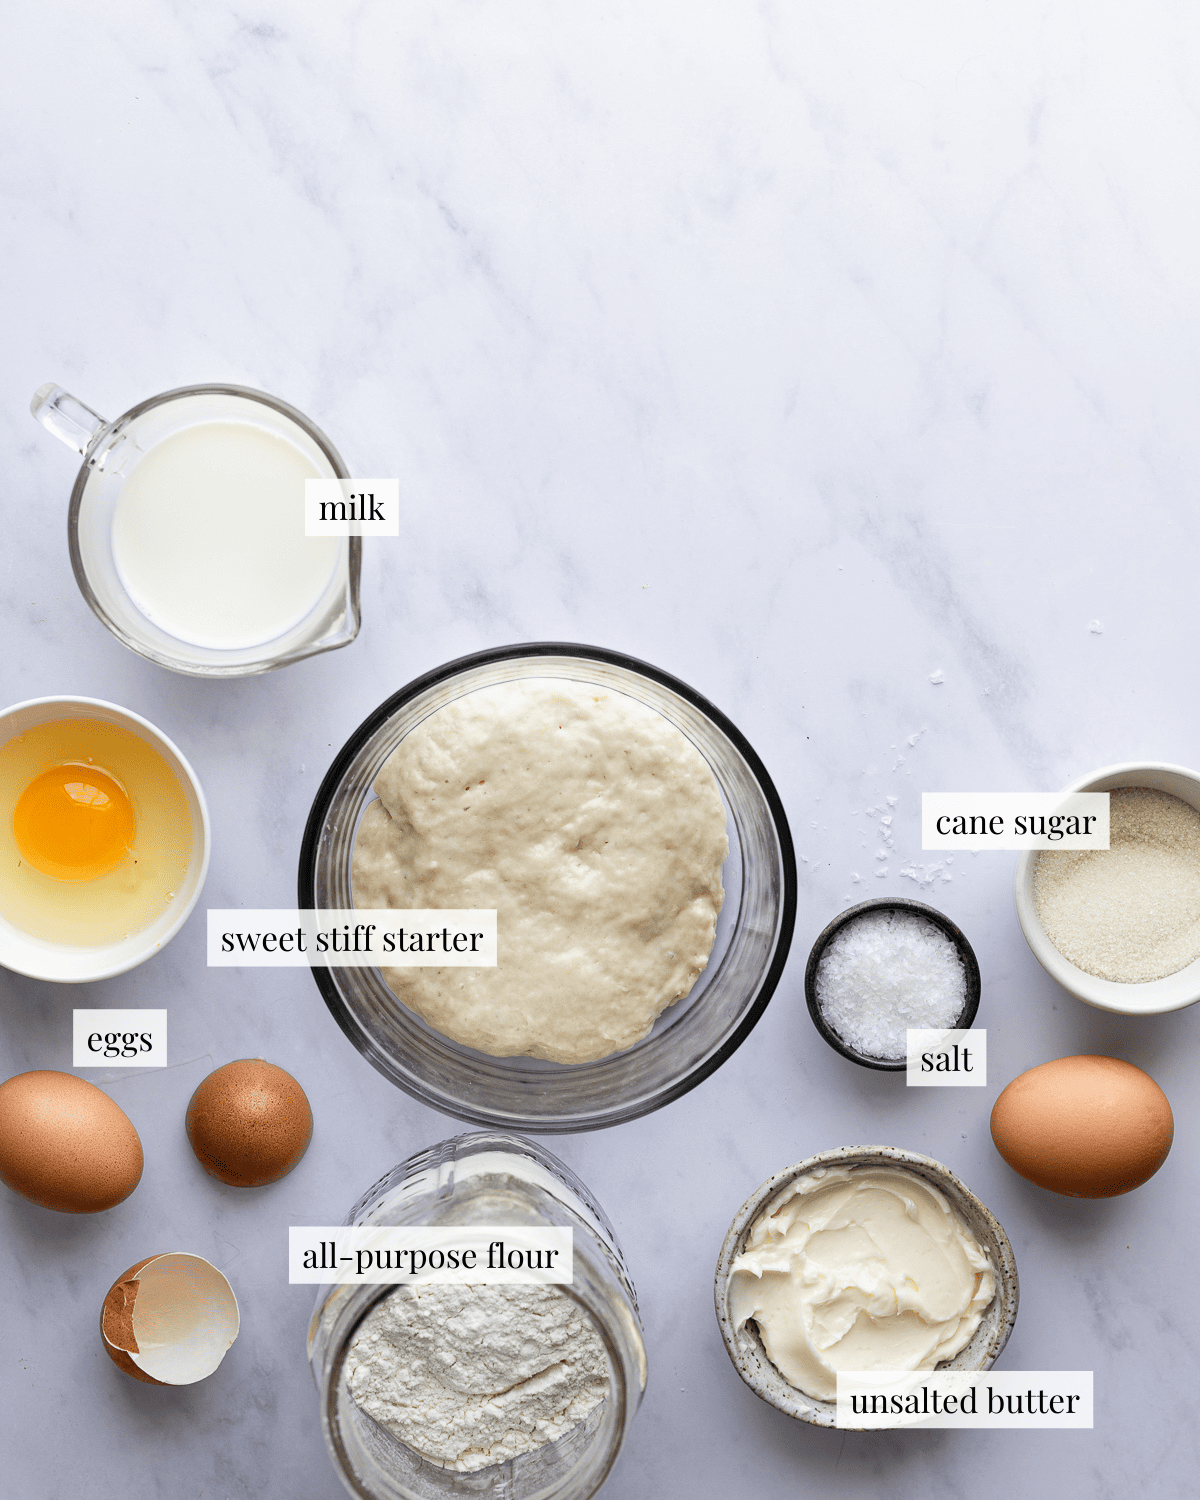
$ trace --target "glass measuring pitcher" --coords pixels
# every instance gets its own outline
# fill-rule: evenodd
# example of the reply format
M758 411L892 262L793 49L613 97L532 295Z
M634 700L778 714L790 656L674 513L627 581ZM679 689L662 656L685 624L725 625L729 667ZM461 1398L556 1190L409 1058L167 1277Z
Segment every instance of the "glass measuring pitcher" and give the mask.
M67 536L76 581L96 616L128 647L169 670L208 678L257 674L352 642L359 630L360 537L307 537L304 530L304 480L350 477L330 440L300 412L265 392L221 383L184 387L147 399L110 423L55 384L39 388L30 406L38 421L84 458L71 495Z

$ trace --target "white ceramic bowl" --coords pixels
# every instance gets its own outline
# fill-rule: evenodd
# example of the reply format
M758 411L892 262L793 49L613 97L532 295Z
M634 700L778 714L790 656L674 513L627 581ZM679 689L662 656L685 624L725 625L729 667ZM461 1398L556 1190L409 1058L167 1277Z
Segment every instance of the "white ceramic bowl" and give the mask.
M1184 1008L1200 1001L1200 959L1166 978L1144 983L1120 983L1099 978L1076 966L1053 945L1039 919L1033 887L1037 850L1021 853L1016 870L1014 894L1018 919L1029 947L1046 972L1065 989L1090 1005L1112 1012L1138 1015L1159 1014ZM1158 762L1119 763L1093 772L1063 788L1066 792L1104 792L1127 787L1149 788L1176 796L1200 812L1200 774L1180 766Z
M31 977L61 983L81 983L110 977L133 969L159 950L179 931L200 896L208 868L210 845L210 826L203 792L193 769L172 741L144 718L115 704L87 697L48 697L23 702L0 712L0 745L40 724L66 718L92 719L115 725L141 738L162 756L179 781L191 813L193 840L191 860L170 906L148 925L117 942L100 945L58 944L35 937L8 922L0 910L0 966Z
M915 1175L943 1194L987 1254L996 1276L996 1293L968 1344L953 1358L938 1367L970 1371L990 1369L1005 1346L1016 1320L1020 1286L1011 1245L1000 1223L946 1166L924 1155L888 1146L860 1146L838 1148L815 1155L775 1173L748 1198L734 1217L722 1247L715 1275L715 1301L718 1324L729 1357L742 1380L762 1399L788 1415L818 1426L836 1426L836 1402L812 1397L792 1386L770 1361L753 1322L738 1329L728 1309L728 1283L733 1262L745 1248L753 1224L796 1179L819 1168L850 1166L897 1167Z

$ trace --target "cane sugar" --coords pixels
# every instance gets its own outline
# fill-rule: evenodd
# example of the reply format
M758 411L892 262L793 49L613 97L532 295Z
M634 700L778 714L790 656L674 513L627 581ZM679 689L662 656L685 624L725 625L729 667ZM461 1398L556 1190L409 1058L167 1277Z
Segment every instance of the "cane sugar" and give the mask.
M1034 871L1034 895L1039 919L1053 945L1073 964L1096 977L1119 983L1146 983L1174 974L1200 957L1200 811L1169 793L1138 787L1113 790L1110 795L1110 846L1108 850L1039 853Z

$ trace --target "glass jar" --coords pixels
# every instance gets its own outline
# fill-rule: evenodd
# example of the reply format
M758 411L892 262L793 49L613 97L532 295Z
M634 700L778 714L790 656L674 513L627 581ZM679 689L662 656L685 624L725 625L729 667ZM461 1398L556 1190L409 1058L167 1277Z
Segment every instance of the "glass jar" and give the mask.
M646 1357L635 1293L610 1222L579 1180L562 1162L534 1143L507 1133L479 1132L448 1139L398 1165L364 1194L345 1221L351 1225L448 1226L468 1224L563 1226L573 1229L573 1283L558 1288L588 1315L608 1356L608 1395L590 1414L562 1437L518 1457L469 1473L443 1468L409 1448L360 1409L350 1392L350 1345L368 1313L396 1289L389 1285L322 1286L307 1337L309 1360L320 1395L323 1431L336 1469L349 1492L366 1500L437 1500L449 1496L485 1496L519 1500L585 1500L599 1489L615 1462L640 1403L646 1381Z

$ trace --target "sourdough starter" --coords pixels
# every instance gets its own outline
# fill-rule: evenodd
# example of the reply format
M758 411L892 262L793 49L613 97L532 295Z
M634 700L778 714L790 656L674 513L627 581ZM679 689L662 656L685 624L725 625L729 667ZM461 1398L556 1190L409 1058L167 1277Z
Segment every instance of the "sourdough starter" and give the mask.
M713 772L694 746L661 714L620 693L565 679L525 679L482 688L438 710L405 737L381 770L355 842L352 873L355 905L376 908L495 908L499 959L495 968L392 968L381 971L396 996L445 1036L494 1056L528 1055L564 1063L595 1061L642 1039L663 1009L688 993L709 959L723 896L721 869L728 850L724 808Z

